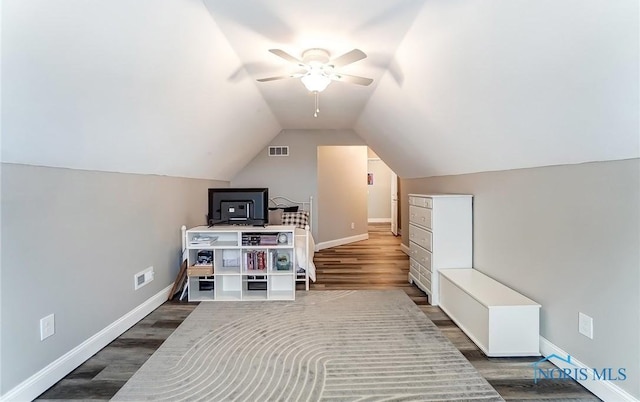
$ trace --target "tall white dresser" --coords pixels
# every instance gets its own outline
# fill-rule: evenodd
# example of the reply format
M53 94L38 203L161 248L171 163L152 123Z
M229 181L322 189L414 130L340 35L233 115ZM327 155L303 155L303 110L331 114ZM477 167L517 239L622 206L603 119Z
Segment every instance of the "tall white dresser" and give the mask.
M410 283L414 283L429 295L429 303L435 306L439 304L438 283L439 278L438 270L448 268L472 268L472 195L462 194L409 194L409 234L410 268L408 279Z

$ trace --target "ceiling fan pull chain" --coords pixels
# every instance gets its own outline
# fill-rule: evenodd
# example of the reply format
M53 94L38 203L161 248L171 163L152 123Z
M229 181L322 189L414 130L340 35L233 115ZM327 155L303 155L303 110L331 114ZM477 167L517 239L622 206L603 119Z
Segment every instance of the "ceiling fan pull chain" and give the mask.
M315 99L315 106L314 117L317 117L320 110L319 109L319 93L318 91L314 91Z

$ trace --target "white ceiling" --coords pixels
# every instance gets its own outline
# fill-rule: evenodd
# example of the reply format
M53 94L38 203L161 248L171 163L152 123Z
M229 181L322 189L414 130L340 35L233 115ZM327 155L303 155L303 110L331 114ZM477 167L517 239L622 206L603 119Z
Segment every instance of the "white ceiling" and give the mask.
M339 0L318 2L286 0L2 0L2 162L84 169L230 180L283 129L354 129L400 177L421 177L640 157L639 1L635 0ZM267 50L277 47L295 56L310 47L325 47L334 57L358 47L370 56L344 68L343 72L375 79L369 88L335 81L320 96L320 117L313 118L313 99L297 79L259 83L254 80L287 72L290 65Z
M639 2L635 0L535 0L529 1L484 0L480 1L426 1L395 54L396 61L404 70L404 83L400 85L388 74L383 76L354 129L400 177L425 177L632 158L640 157Z
M2 161L7 162L80 169L229 180L251 160L282 129L253 82L244 81L235 83L226 80L241 62L200 0L6 0L2 0Z
M273 48L281 49L300 59L303 51L310 48L322 48L328 50L332 59L357 47L367 54L367 58L340 69L341 72L373 78L375 82L368 87L340 82L332 82L320 96L320 117L313 118L314 100L298 79L294 79L257 83L258 88L284 129L333 129L352 128L384 72L391 66L399 80L402 73L394 63L393 56L397 47L424 3L424 0L327 0L320 2L293 0L266 1L262 0L203 0L215 21L226 36L241 61L227 79L231 82L253 81L258 78L283 75L300 69L267 51Z

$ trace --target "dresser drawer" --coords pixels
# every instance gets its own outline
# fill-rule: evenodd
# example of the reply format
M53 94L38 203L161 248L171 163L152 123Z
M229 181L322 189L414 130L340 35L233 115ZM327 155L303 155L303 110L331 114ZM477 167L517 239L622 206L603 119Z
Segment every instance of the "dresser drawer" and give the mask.
M426 208L414 206L410 206L409 211L409 219L411 223L415 223L417 225L423 226L430 229L432 226L432 210Z
M409 255L412 259L417 259L418 255L417 254L420 247L415 244L416 243L410 242Z
M415 253L413 253L412 257L421 265L427 269L431 272L432 263L431 260L431 253L423 248L414 245Z
M431 287L431 277L430 275L428 276L421 275L420 277L420 281L426 289L429 289L429 294L432 294Z
M409 196L409 204L421 207L423 207L431 209L432 207L432 200L431 198L421 197Z
M432 249L432 234L428 230L420 228L410 223L409 228L409 238L410 242L413 242L423 247L429 251L433 250Z
M419 274L420 275L424 276L430 279L431 277L431 273L430 268L428 268L422 265L416 260L414 258L410 258L410 272L412 272L417 278Z
M431 273L424 267L420 265L417 261L410 257L410 271L409 280L413 279L418 287L427 293L431 295L432 294L431 283Z
M415 278L419 278L421 272L421 268L419 264L412 258L410 258L410 272Z
M425 267L420 265L420 274L428 278L429 279L431 279L432 273L431 275L431 271L427 268Z

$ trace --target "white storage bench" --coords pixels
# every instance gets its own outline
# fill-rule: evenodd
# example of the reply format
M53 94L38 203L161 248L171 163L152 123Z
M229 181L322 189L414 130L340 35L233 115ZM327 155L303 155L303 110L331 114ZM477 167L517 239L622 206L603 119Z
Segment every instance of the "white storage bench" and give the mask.
M472 268L462 269L443 269L439 271L440 277L439 285L440 307L469 337L488 356L498 357L515 356L539 356L539 321L540 305L510 288Z

